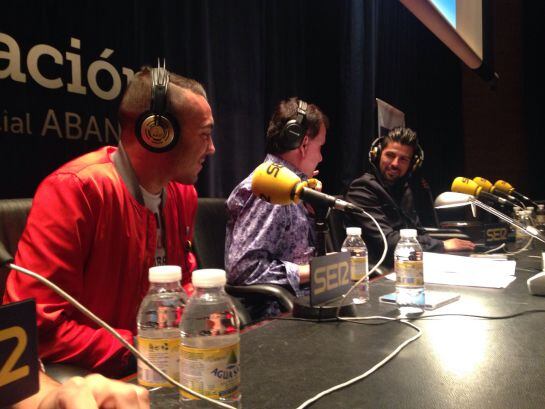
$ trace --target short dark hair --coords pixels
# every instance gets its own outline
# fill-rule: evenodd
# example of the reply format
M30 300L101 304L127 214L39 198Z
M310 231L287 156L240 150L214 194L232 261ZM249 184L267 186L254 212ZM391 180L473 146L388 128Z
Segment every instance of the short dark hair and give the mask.
M266 136L266 153L279 154L286 152L287 150L282 148L284 145L281 140L285 134L282 131L288 121L297 117L297 112L300 100L296 97L292 97L282 101L277 105L269 123ZM307 129L306 133L310 139L314 139L317 135L320 129L322 122L327 130L329 127L329 119L315 104L308 104L304 125Z
M383 139L381 148L385 148L390 142L395 142L413 147L415 153L419 144L416 132L409 128L402 127L398 127L389 131L387 135Z
M130 82L122 98L118 111L118 120L123 128L133 127L140 115L150 109L151 95L151 67L145 65L134 76ZM169 82L182 88L202 96L206 99L206 93L202 85L196 81L171 72L169 72ZM167 107L171 99L170 91L167 95L168 100Z

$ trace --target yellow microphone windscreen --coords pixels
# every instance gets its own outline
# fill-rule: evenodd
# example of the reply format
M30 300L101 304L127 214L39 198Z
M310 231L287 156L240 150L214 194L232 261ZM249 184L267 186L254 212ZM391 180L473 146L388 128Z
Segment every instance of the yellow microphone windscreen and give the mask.
M486 191L491 192L492 187L493 189L493 184L488 180L484 178L478 176L473 178L473 181L483 188Z
M509 194L511 194L514 190L513 186L508 183L508 182L501 180L497 180L494 185L494 188L502 192Z
M454 192L462 193L471 195L476 196L479 194L482 189L482 187L472 180L464 177L458 177L454 179L454 180L450 189Z
M252 179L252 190L253 194L270 203L275 204L286 205L292 203L294 199L292 195L294 188L301 180L297 175L287 168L285 166L271 162L265 162L258 166L254 171Z

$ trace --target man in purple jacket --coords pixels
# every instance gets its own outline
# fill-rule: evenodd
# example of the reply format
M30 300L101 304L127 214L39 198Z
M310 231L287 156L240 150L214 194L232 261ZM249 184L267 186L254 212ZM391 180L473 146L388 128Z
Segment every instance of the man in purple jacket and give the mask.
M251 194L252 173L233 190L227 201L229 217L227 225L225 252L225 265L227 270L229 283L235 285L245 285L265 283L276 284L283 286L298 296L303 294L309 279L309 262L314 252L315 240L314 223L311 215L303 203L284 205L273 205ZM318 107L294 97L279 103L269 123L266 138L266 147L267 155L264 161L271 161L285 166L304 181L317 174L316 167L322 161L321 149L326 140L326 130L329 125L328 119Z

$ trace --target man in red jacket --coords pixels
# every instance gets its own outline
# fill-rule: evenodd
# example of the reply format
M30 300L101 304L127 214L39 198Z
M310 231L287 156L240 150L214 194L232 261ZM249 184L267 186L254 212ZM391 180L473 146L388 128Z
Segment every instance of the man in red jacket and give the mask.
M119 115L122 130L119 148L108 146L82 156L64 165L46 178L38 187L24 233L20 240L15 262L48 278L76 298L131 342L135 334L137 309L148 288L148 268L155 265L170 264L182 266L182 284L191 293L191 273L197 264L190 248L198 196L193 186L207 156L213 154L215 149L212 139L213 116L203 87L195 81L168 72L162 68L144 68L131 81L121 101ZM12 270L7 282L4 302L12 302L31 297L36 298L40 356L46 362L69 363L109 376L121 376L134 369L134 363L129 352L109 333L87 318L61 297L34 279Z

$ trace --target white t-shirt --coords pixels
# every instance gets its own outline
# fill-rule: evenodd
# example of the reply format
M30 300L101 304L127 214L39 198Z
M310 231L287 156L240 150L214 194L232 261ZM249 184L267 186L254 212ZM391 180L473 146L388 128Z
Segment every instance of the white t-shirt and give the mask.
M144 201L145 205L149 210L153 212L156 220L157 230L157 244L155 254L155 265L166 265L166 250L164 246L162 221L161 212L162 203L161 202L162 193L154 194L150 193L141 186L140 187Z

